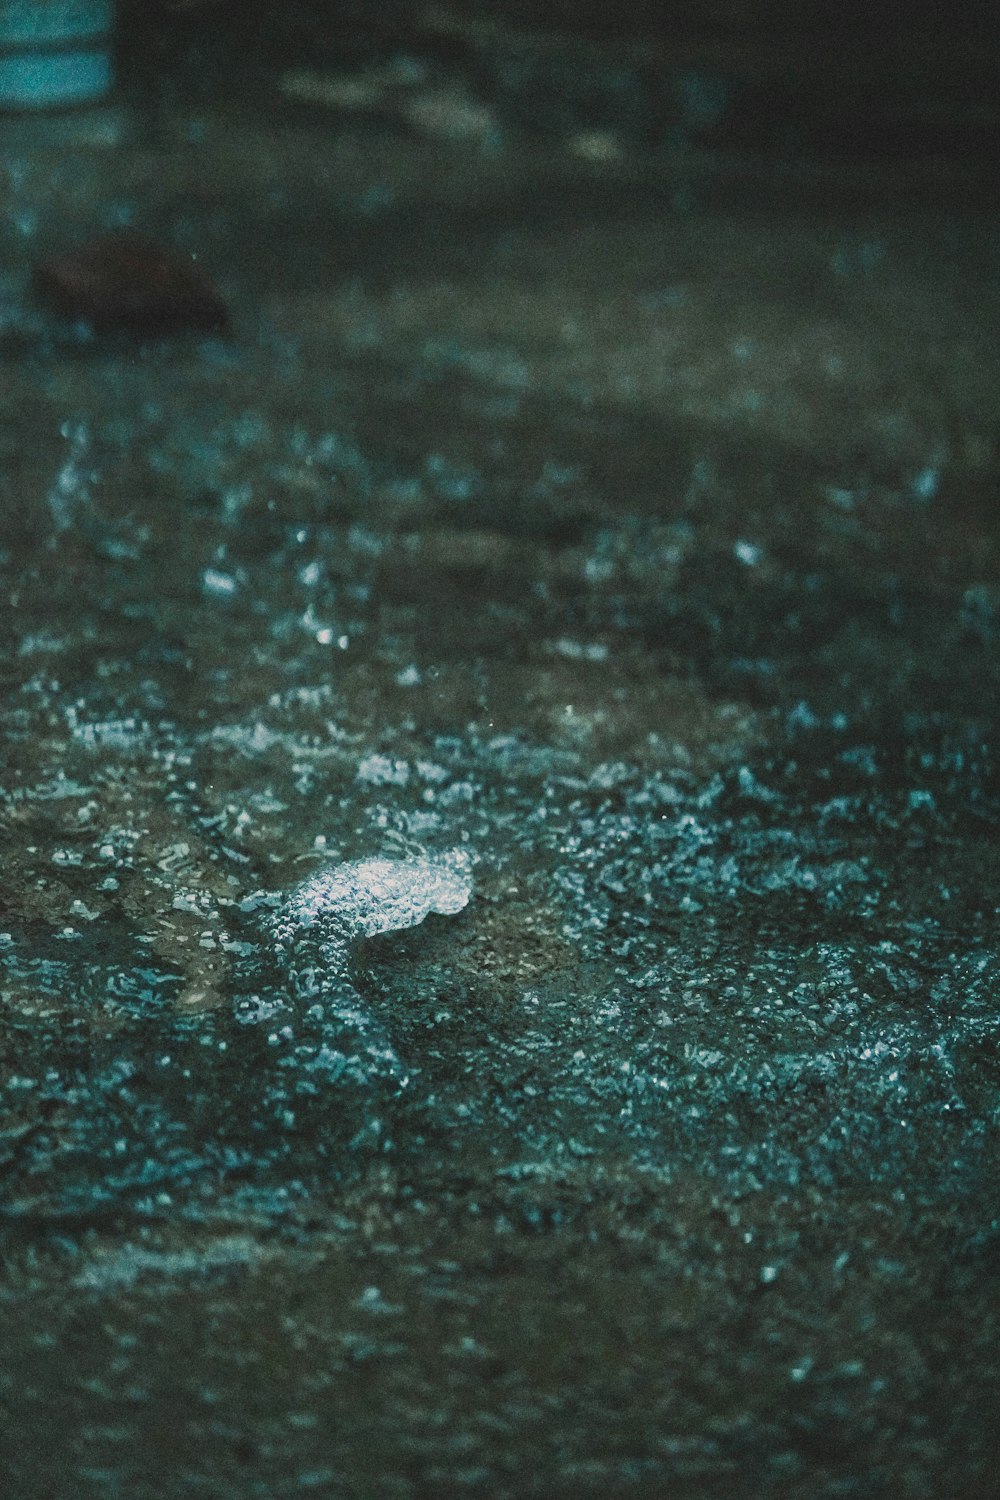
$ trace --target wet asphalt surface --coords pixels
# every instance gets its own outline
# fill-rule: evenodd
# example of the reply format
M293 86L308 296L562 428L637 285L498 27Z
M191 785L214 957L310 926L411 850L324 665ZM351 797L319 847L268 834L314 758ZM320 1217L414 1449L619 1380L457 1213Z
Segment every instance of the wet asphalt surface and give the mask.
M636 149L610 132L526 139L462 96L426 95L405 68L393 85L406 107L358 114L288 89L250 104L121 110L84 141L4 126L0 291L2 598L0 989L0 1432L13 1500L194 1496L986 1496L996 1484L1000 1241L998 950L998 235L958 167L813 163ZM377 917L345 957L351 990L402 1063L337 1072L321 1058L356 1045L328 1006L311 1016L273 925L302 881L348 862L388 858L407 871L456 849L473 873L469 902L412 926ZM95 335L45 307L31 287L35 260L127 224L198 260L231 307L230 337Z

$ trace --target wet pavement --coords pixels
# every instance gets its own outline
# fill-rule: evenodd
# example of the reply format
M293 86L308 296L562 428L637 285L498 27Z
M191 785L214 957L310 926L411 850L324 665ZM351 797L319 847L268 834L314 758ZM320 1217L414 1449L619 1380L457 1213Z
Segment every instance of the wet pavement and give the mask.
M403 113L362 116L295 80L250 103L122 109L78 127L4 122L0 292L2 599L0 994L0 1430L14 1499L182 1496L956 1496L990 1494L997 1470L1000 1057L998 910L1000 236L968 169L643 151L608 131L525 138L475 99L421 91L402 68ZM35 260L126 225L198 260L230 305L232 336L99 337L42 306L31 286Z

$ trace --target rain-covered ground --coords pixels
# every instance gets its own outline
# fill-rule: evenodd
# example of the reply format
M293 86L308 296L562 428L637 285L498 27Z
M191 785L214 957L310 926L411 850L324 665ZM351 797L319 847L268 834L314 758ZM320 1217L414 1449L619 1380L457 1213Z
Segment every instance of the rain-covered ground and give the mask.
M276 1497L968 1496L991 1494L1000 1458L1000 1094L998 782L1000 238L965 167L774 162L637 146L607 130L527 137L474 97L422 90L419 65L400 60L381 114L295 76L250 102L122 108L80 126L3 124L0 296L2 599L0 994L0 1429L12 1500ZM233 337L97 338L40 307L30 287L34 259L125 224L198 257L231 303Z

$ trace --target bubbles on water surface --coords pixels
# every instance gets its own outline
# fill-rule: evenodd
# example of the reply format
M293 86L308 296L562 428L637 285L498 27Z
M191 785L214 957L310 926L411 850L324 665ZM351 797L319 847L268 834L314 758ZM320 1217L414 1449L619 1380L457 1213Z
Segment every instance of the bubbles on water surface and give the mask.
M454 915L466 906L472 893L471 856L466 850L454 849L445 854L348 862L314 876L297 889L287 906L286 921L306 928L322 922L329 930L346 936L371 936L416 926L432 913Z

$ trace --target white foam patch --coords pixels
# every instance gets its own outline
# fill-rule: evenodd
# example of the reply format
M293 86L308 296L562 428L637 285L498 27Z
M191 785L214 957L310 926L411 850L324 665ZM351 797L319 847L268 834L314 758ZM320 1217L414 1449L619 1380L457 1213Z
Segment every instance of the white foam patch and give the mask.
M473 890L471 857L465 850L455 849L439 855L414 856L397 859L380 858L346 862L312 876L299 887L290 900L288 913L293 923L308 928L321 921L348 936L364 937L401 930L420 924L429 914L454 915L467 906Z

